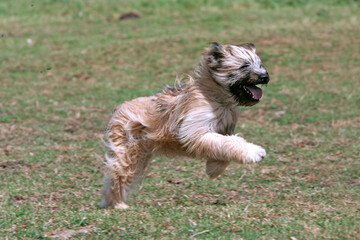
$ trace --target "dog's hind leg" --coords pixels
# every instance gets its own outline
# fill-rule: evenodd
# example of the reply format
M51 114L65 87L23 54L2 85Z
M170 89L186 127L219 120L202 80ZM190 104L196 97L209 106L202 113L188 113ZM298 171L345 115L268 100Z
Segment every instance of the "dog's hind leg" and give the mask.
M217 177L221 174L223 173L226 168L230 163L229 161L210 160L207 160L206 163L206 172L208 176L212 179Z
M148 163L152 155L145 152L138 144L134 144L130 144L124 147L119 148L117 152L109 150L106 156L107 161L106 166L106 175L104 185L101 192L103 196L99 207L113 207L119 209L124 209L129 207L125 203L127 197L130 191L133 190L137 183L141 181Z
M102 197L100 205L101 208L110 207L119 208L124 209L129 207L125 204L126 196L126 191L125 184L128 173L127 168L128 164L125 163L124 158L125 158L124 154L117 153L113 151L109 150L106 155L105 178L103 187L101 191Z

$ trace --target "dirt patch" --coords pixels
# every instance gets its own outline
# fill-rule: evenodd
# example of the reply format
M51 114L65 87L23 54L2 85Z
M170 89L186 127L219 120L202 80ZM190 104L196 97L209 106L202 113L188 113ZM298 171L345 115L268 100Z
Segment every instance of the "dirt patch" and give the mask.
M196 204L201 205L205 204L208 205L225 205L233 201L237 202L241 200L247 200L249 196L246 192L245 195L243 192L232 190L227 190L222 194L212 194L206 193L196 194L192 195L193 199L192 201Z
M356 179L355 179L349 184L347 185L351 187L352 186L360 186L360 178Z
M331 127L340 127L338 128L345 127L360 127L360 118L353 118L355 119L338 120L331 123Z
M27 167L30 165L25 164L24 161L20 160L18 161L12 160L8 160L1 163L0 164L0 172L3 171L8 172L8 173L16 171L16 170L21 168L25 166Z
M60 195L57 193L45 194L37 192L36 192L31 195L32 196L22 195L17 194L11 196L12 199L17 202L26 201L39 202L37 201L46 200L47 202L51 202L55 200L60 199Z
M291 147L298 148L304 148L308 149L313 147L317 147L319 144L317 142L309 140L303 139L293 139L291 145Z

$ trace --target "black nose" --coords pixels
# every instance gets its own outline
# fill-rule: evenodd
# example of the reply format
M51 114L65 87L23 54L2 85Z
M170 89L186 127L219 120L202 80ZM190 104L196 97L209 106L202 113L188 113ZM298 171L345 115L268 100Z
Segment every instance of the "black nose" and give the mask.
M264 83L267 84L269 81L269 77L268 73L264 73L266 74L260 74L259 76L259 80Z

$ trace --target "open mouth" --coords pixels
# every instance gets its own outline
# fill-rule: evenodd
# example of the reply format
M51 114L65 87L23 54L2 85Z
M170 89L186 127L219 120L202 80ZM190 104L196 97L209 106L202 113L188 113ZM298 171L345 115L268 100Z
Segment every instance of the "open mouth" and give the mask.
M263 93L261 88L258 87L254 85L243 85L242 88L248 100L255 101L259 101L261 98Z

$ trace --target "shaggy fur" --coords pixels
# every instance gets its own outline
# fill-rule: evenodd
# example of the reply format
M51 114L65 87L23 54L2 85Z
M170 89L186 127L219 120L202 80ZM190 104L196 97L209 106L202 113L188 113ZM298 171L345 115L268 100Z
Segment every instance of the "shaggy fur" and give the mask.
M101 207L109 206L120 209L128 207L125 203L128 192L140 181L151 158L155 155L184 156L202 159L206 160L206 172L210 178L215 178L223 172L230 162L249 163L261 161L265 157L266 153L262 147L253 144L238 136L233 134L239 115L239 106L251 106L259 102L263 91L255 85L260 84L267 84L269 80L268 73L261 64L261 60L256 54L255 46L251 44L235 45L227 45L223 46L218 43L212 43L203 55L195 72L195 78L189 77L187 81L180 82L177 87L168 87L161 93L148 97L142 97L123 103L116 108L109 123L105 137L105 144L107 148L106 161L106 175L102 193Z

